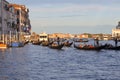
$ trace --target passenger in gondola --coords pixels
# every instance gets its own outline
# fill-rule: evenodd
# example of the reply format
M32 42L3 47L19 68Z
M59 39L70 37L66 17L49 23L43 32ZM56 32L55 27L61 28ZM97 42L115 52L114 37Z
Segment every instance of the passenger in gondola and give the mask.
M60 39L61 38L57 37L57 42L59 46L60 43Z
M66 44L69 44L69 41L67 41Z
M117 39L117 38L114 39L115 43L115 47L117 47L118 40Z

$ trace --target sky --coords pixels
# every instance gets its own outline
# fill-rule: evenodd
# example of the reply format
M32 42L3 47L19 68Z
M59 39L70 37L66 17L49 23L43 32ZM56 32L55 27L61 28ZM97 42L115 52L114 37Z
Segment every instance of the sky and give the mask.
M26 5L26 7L30 9L29 15L31 22L32 28L32 32L40 33L44 31L44 32L49 33L69 33L73 34L86 33L112 33L112 29L115 28L120 20L120 4L119 6L120 0L7 0L8 2L13 3Z

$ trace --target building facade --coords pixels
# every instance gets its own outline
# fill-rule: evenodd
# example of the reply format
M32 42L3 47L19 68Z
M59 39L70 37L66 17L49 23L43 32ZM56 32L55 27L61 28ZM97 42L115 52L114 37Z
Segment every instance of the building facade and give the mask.
M3 42L7 41L7 35L9 30L8 29L8 14L9 10L8 5L10 3L5 0L0 0L0 40L4 41Z
M112 37L115 37L120 38L120 22L118 22L118 26L117 24L116 28L112 29Z
M31 30L31 26L29 16L29 9L25 7L25 5L14 4L10 4L11 6L15 8L15 12L17 15L17 24L18 30L17 28L18 32L20 32L26 34L30 34Z
M27 6L23 5L15 4L10 4L8 1L4 0L0 0L0 41L3 40L1 41L6 41L12 39L10 38L14 39L15 37L15 36L20 38L21 36L25 37L23 36L27 34L30 35L31 33L31 26L29 16L29 9L25 7Z

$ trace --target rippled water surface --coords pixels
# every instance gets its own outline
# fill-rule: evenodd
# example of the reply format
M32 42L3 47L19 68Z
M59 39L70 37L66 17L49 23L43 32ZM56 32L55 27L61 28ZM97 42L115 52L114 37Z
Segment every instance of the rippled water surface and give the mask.
M57 50L51 49L47 47L38 46L29 44L21 48L11 48L4 50L0 50L0 80L120 80L120 51L116 51L112 50L111 51L107 50L95 51L90 51L78 50L72 47L69 48L65 47L61 50Z

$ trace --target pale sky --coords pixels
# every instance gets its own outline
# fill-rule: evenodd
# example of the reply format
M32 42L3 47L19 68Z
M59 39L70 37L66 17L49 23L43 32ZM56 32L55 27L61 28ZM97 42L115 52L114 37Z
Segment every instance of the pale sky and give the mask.
M120 0L6 0L12 3L21 4L26 5L27 8L29 8L30 12L29 14L31 22L32 27L32 31L38 33L42 33L40 32L44 31L48 33L54 33L58 32L63 33L84 33L111 33L113 27L114 29L118 23L119 20L120 22Z

